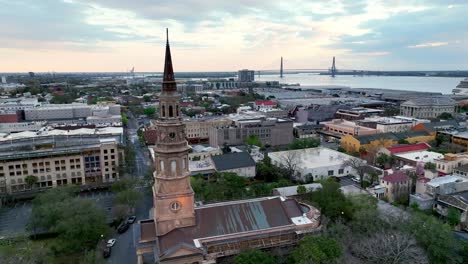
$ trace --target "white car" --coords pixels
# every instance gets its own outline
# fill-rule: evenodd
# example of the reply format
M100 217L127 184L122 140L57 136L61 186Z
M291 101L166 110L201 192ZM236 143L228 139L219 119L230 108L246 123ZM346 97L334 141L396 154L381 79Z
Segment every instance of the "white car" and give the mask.
M116 243L116 239L109 239L107 242L107 247L111 247Z

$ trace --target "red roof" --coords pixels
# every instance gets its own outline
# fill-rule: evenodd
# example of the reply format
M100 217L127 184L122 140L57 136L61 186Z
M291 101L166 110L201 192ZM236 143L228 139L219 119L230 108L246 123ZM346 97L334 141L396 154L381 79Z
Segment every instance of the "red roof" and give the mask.
M419 181L417 182L426 183L430 181L430 179L425 177L421 177L417 179Z
M383 181L394 183L399 182L404 182L409 180L409 178L406 174L406 173L402 171L398 171L392 174L388 175L387 175L382 178Z
M276 106L277 104L276 102L270 101L266 101L259 100L255 101L255 104L258 105L272 106Z
M180 106L183 107L193 106L193 103L191 102L182 102L181 101Z
M423 151L428 149L432 147L428 144L424 142L420 142L422 143L413 144L399 145L397 145L387 148L392 154L405 153L405 152L422 151Z

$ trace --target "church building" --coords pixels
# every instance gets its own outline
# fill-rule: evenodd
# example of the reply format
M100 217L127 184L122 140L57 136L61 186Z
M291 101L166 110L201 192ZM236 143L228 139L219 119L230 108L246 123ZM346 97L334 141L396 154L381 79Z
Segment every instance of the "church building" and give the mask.
M153 193L154 207L151 211L149 219L139 221L135 229L136 250L139 264L148 259L160 264L186 263L191 264L216 263L217 259L236 254L247 249L265 249L295 244L305 234L319 232L321 228L320 221L320 212L312 206L298 202L294 199L276 196L209 204L195 207L194 193L190 184L190 174L188 166L188 153L189 149L180 114L180 95L177 91L173 69L169 41L167 37L162 91L160 97L160 115L156 123L157 140L154 148L155 154L155 165Z

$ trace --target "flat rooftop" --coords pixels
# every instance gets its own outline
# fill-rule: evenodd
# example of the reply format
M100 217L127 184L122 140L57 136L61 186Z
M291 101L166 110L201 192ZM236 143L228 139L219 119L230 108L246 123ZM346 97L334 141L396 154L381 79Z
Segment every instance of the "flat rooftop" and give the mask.
M468 182L468 179L460 176L450 175L446 175L448 176L439 177L432 179L426 184L432 187L438 187L441 185L448 184L446 183L463 182Z
M316 148L310 148L304 149L273 152L268 153L268 155L271 159L278 160L282 160L290 155L294 155L294 158L298 160L297 168L311 168L329 166L340 165L346 160L354 158L354 157L341 152L336 151L328 148L320 147Z
M408 124L412 124L413 122L412 120L396 118L397 117L369 117L371 118L366 118L360 122L375 122L381 124L400 124L404 123Z
M6 134L8 133L4 133L0 134L0 142L2 141L19 140L23 139L44 137L63 136L88 135L95 135L118 134L123 134L123 127L104 127L102 128L82 128L70 130L64 130L47 128L38 132L28 131Z
M418 151L416 152L412 152L399 154L395 154L395 156L408 160L419 162L419 161L424 162L434 162L434 160L442 159L445 155L436 152L428 151Z
M328 125L337 126L345 128L351 128L349 129L359 128L360 131L364 130L365 131L375 131L375 129L358 125L354 122L348 121L346 120L337 119L330 121L322 122L319 124Z

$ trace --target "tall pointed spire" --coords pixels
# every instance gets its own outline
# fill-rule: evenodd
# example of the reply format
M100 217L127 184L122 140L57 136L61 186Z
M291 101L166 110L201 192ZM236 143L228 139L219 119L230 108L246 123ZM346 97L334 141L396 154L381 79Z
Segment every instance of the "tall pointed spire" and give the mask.
M172 63L168 34L168 29L166 29L166 46L165 61L163 79L162 91L175 91L176 89L176 85L174 77L174 73Z

